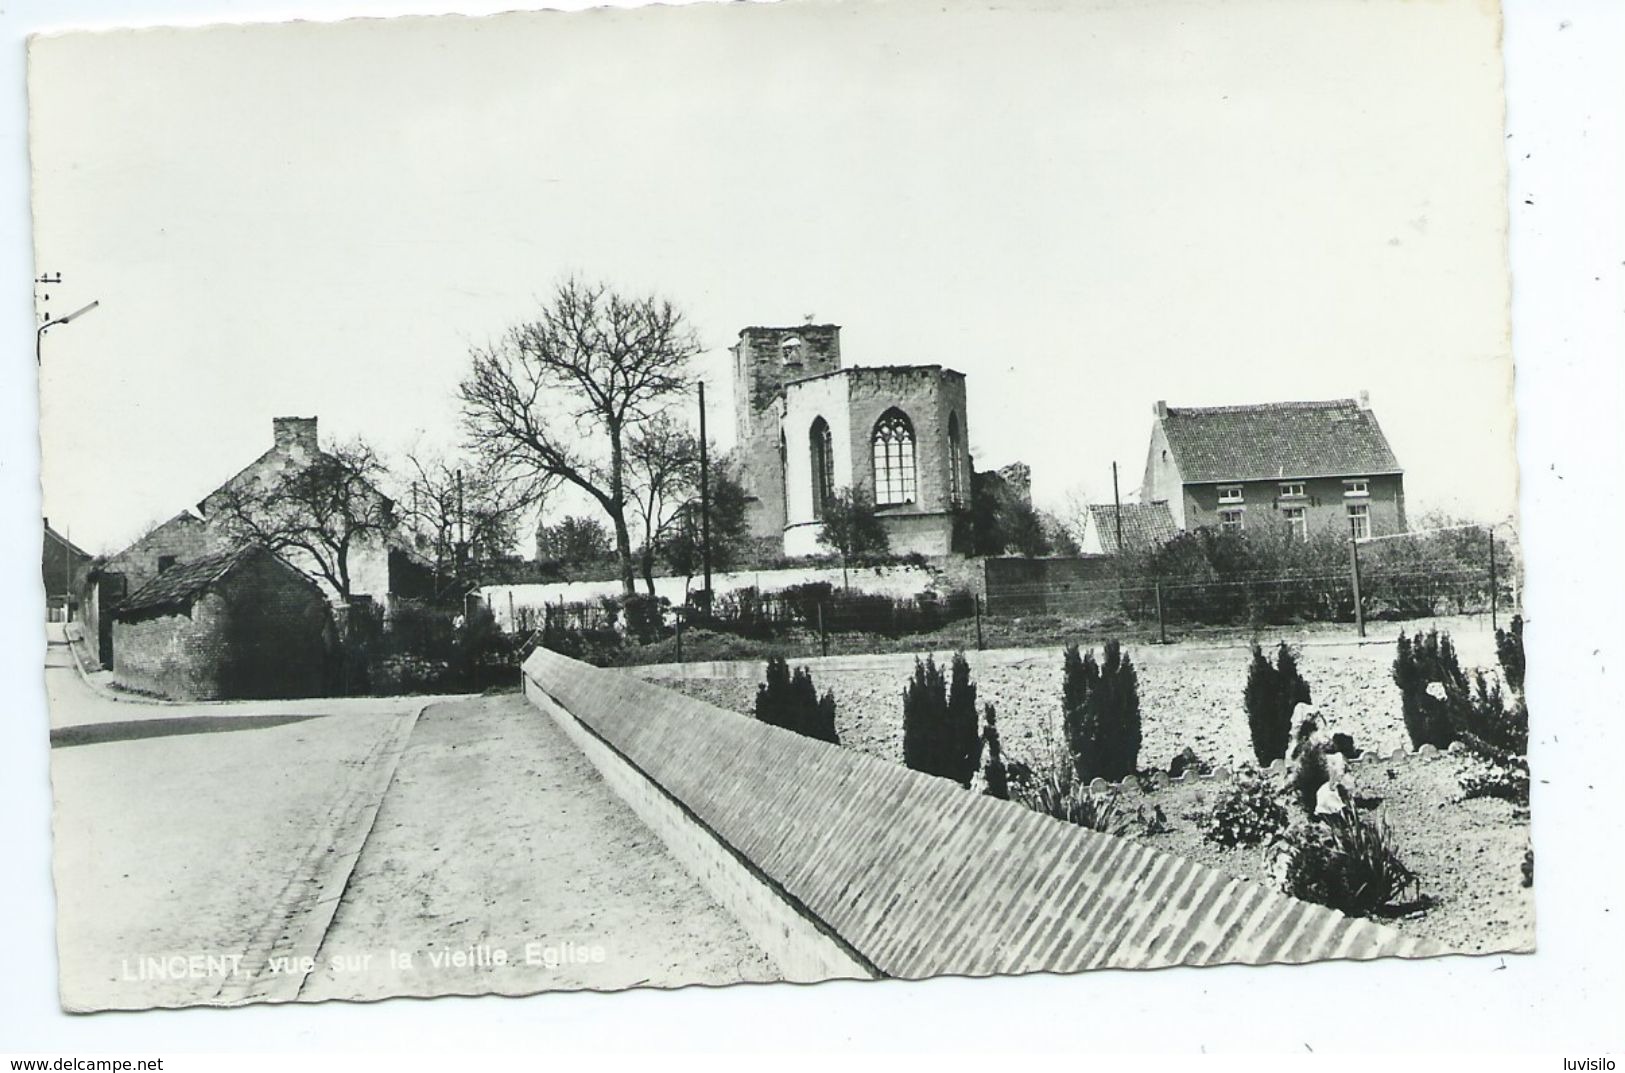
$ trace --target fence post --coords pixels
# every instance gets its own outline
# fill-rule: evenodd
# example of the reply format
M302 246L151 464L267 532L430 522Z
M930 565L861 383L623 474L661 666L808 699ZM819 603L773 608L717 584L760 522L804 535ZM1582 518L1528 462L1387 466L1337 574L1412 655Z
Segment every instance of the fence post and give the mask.
M1363 639L1366 635L1361 588L1360 566L1358 552L1358 538L1351 537L1351 569L1354 610L1358 636Z
M1155 601L1159 632L1160 643L1164 645L1168 644L1161 583L1159 579L1155 583Z
M1498 595L1495 544L1495 540L1493 527L1488 527L1487 531L1489 539L1489 566L1490 606L1492 622L1492 630L1498 629Z
M973 594L975 603L975 618L977 642L977 650L981 651L985 649L982 621L982 599L980 594Z
M817 604L817 624L819 635L821 652L822 656L828 656L828 639L824 619L824 604L821 599Z

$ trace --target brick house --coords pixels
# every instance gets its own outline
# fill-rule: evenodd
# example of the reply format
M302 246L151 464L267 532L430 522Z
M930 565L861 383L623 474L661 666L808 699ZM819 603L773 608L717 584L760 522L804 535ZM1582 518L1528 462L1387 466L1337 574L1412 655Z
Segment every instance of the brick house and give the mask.
M50 526L48 519L44 519L42 553L42 580L46 597L47 622L70 622L81 617L81 595L85 575L92 561L92 557Z
M954 551L955 514L969 499L971 470L964 375L938 365L842 366L838 325L743 328L734 347L735 416L742 483L748 496L748 520L752 534L794 556L818 554L824 504L839 488L861 489L872 497L894 552L942 556Z
M1147 503L1123 503L1120 509L1114 505L1089 505L1079 549L1083 555L1116 555L1123 551L1142 551L1157 547L1177 534L1179 529L1166 502L1159 501ZM1121 547L1119 543L1119 530L1121 534Z
M1328 532L1359 537L1406 530L1403 473L1362 391L1360 399L1178 409L1157 401L1140 502L1165 502L1179 530L1213 527L1231 531L1257 531L1280 525L1306 541L1312 533Z
M168 568L125 598L111 614L115 677L122 685L179 699L231 699L316 696L329 690L336 640L333 618L322 590L302 572L261 547L251 546L211 554Z

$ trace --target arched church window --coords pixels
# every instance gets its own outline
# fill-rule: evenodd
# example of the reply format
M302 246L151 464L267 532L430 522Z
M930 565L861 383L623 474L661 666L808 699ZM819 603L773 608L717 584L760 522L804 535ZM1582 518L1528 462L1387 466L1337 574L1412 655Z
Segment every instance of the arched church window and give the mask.
M825 506L834 493L834 466L832 437L830 427L822 417L817 417L811 425L809 436L810 455L812 474L812 511L814 519L823 519Z
M950 415L948 434L949 464L949 491L950 501L955 507L964 503L964 472L963 451L959 421L956 413Z
M893 408L885 413L876 424L872 439L873 467L876 504L882 506L913 502L916 498L915 443L913 428L908 418L900 410Z
M780 524L787 525L789 517L788 498L788 462L787 443L785 435L781 427L778 442L778 455L780 474L779 503L781 512Z

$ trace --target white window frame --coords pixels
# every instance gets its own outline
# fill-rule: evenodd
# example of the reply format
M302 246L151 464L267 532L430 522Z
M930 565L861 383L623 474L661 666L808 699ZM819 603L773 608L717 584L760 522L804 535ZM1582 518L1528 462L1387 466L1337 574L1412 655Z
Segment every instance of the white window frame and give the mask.
M1353 503L1346 506L1346 514L1349 521L1351 537L1356 540L1368 538L1371 534L1370 506L1366 503Z
M1369 498L1370 494L1369 487L1369 479L1347 479L1343 481L1345 498Z
M1222 505L1244 503L1243 486L1239 484L1218 485L1218 503Z
M1306 489L1306 483L1302 481L1289 481L1280 483L1280 498L1297 500L1307 498Z
M1290 505L1282 508L1286 523L1298 539L1307 542L1308 538L1308 529L1307 508L1302 505Z
M1219 511L1219 523L1221 531L1234 532L1240 532L1245 531L1245 510L1240 507L1227 507Z

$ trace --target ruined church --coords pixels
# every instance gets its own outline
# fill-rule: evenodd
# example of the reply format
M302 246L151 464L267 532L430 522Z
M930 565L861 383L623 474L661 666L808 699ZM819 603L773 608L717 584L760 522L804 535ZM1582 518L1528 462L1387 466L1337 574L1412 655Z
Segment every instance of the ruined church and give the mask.
M873 499L895 553L940 556L954 551L955 514L970 501L970 467L964 374L936 365L842 366L839 326L806 324L793 327L747 327L733 347L735 416L740 478L748 496L750 533L763 541L781 541L786 556L807 556L826 551L818 542L826 502L841 488L861 489Z

